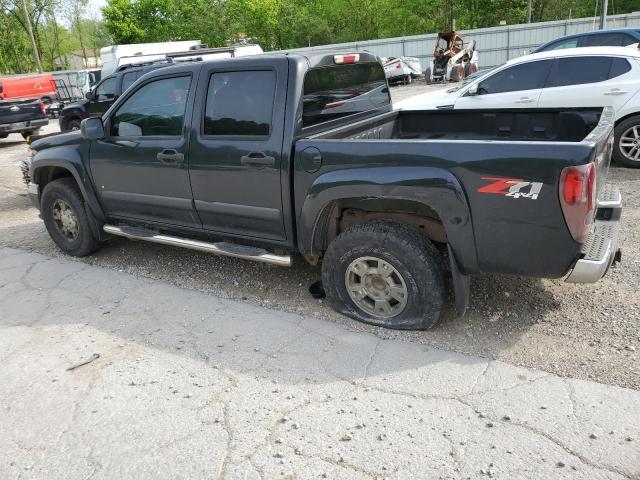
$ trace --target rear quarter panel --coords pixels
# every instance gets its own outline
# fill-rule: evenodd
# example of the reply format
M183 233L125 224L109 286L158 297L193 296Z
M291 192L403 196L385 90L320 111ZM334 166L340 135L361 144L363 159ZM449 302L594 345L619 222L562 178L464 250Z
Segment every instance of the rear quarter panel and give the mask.
M579 255L580 247L569 234L559 203L558 185L561 169L569 165L588 163L594 155L594 145L586 143L496 141L378 140L300 140L295 148L294 198L299 247L304 252L309 252L309 238L313 233L318 214L326 203L334 199L355 197L404 198L424 203L434 209L442 219L449 242L464 272L473 273L481 271L545 277L560 277L568 271ZM510 179L541 184L537 199L477 191L495 181L486 178ZM322 165L316 172L309 172L301 151L313 146L322 153Z

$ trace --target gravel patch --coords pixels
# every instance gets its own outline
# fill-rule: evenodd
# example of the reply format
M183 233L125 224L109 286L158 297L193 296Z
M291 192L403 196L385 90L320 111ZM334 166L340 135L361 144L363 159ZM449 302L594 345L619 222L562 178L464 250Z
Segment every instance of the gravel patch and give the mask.
M594 380L605 383L640 389L640 296L637 285L640 274L640 170L611 167L608 180L621 188L624 204L621 237L623 260L601 282L591 285L574 285L555 280L544 280L512 276L480 275L472 277L472 297L467 315L463 319L456 318L451 306L444 314L441 325L429 331L417 332L390 331L358 323L333 312L325 301L312 299L307 287L320 278L320 268L308 266L301 257L295 257L293 267L289 269L146 243L115 239L97 254L77 260L167 282L177 285L284 311L311 315L349 326L355 330L371 332L382 338L393 338L484 357L500 359L513 364L540 369L563 376ZM0 245L26 249L53 255L62 255L49 238L36 210L29 205L17 165L26 148L18 136L12 135L0 142ZM406 87L392 87L392 96L396 99L438 87L415 83ZM55 120L48 129L53 132L57 125Z

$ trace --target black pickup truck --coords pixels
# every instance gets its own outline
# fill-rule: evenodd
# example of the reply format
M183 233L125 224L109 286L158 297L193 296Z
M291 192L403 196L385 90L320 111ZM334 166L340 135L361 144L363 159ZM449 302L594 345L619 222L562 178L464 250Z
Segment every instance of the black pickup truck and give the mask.
M307 55L277 54L187 64L159 69L139 78L102 117L83 120L80 131L46 138L33 143L29 192L53 240L64 252L82 257L96 251L111 234L287 266L297 251L312 265L322 261L323 286L334 309L361 321L393 328L426 328L437 323L445 297L445 273L450 271L457 310L462 315L469 299L469 276L480 271L565 279L571 282L596 282L618 256L617 235L622 200L617 189L605 183L612 147L613 111L603 108L409 112L393 111L384 72L377 58L368 54L314 54Z
M48 124L45 106L40 100L30 100L0 100L0 138L5 138L12 133L20 133L25 139L37 132L43 126Z

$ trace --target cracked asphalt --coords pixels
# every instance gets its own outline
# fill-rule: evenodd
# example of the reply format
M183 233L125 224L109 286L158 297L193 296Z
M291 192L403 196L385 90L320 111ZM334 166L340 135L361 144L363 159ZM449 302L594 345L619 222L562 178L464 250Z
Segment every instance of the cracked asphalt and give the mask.
M0 386L0 478L5 479L293 479L459 479L474 478L535 479L640 479L640 392L552 374L375 335L315 317L273 310L82 262L4 247L0 249ZM96 354L100 357L71 371L66 369Z

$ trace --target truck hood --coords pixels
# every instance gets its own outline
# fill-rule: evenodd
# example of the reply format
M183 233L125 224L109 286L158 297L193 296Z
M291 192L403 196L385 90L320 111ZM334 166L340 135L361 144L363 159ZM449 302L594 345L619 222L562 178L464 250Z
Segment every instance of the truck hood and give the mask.
M452 108L460 94L460 90L454 87L448 89L444 89L436 91L428 92L410 97L393 104L395 110L431 110L446 107Z
M62 109L61 114L64 115L65 113L70 111L79 109L84 111L89 102L89 100L84 99L86 100L80 100L76 102L67 105Z
M31 149L37 152L46 149L59 146L78 145L84 142L79 131L75 131L71 132L65 133L50 136L37 140L30 145Z

